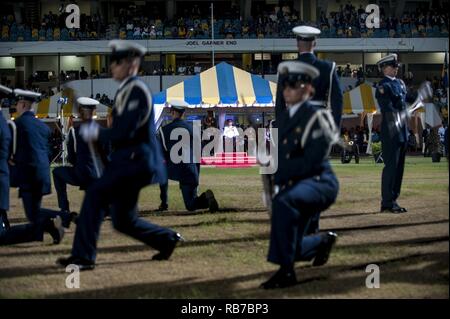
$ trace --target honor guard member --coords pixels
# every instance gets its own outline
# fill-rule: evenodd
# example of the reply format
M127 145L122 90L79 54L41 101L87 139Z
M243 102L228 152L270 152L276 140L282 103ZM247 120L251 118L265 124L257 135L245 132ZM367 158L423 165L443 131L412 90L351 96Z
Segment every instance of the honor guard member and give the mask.
M70 213L69 203L67 193L67 184L78 186L84 191L94 180L100 178L101 171L106 155L103 148L100 147L96 149L90 148L88 144L80 137L80 126L69 129L68 140L68 161L72 166L57 167L53 171L53 176L54 184L57 194L59 208L64 212L71 214L72 220L76 217L77 213ZM89 124L93 119L94 112L99 102L94 99L86 97L81 97L76 100L79 106L79 112L82 123Z
M287 287L297 283L294 267L295 261L314 260L313 265L318 266L326 263L337 236L334 232L320 233L304 237L311 219L317 213L326 210L336 199L339 186L338 181L333 172L327 158L331 145L327 137L327 131L330 127L321 123L328 117L328 122L334 122L333 118L319 106L311 104L308 100L313 93L312 81L319 76L319 70L308 64L296 61L281 63L278 68L279 78L283 78L282 91L287 108L278 114L276 121L278 132L278 168L274 176L274 193L272 197L271 231L268 261L280 265L279 270L261 286L266 289Z
M9 210L9 190L10 186L8 160L10 159L11 141L11 135L9 127L7 122L4 116L3 117L2 105L0 105L0 229L9 229L9 223L7 215L7 211Z
M159 129L159 136L165 157L166 166L169 180L179 181L179 186L181 190L186 209L190 211L207 208L212 212L216 212L219 207L212 191L208 190L198 196L197 191L199 183L200 166L198 160L199 154L195 154L194 143L198 143L198 153L201 152L200 145L200 138L196 139L194 135L192 122L188 122L183 119L184 112L188 105L185 101L170 101L171 108L170 111L173 121ZM189 135L189 145L183 145L181 156L177 153L181 158L181 161L175 163L171 157L173 147L180 144L180 140L185 140L183 135L179 140L170 138L172 133L177 131L184 132ZM160 184L161 196L161 204L158 210L167 210L168 206L168 183Z
M299 53L299 61L312 65L319 70L320 74L317 78L313 80L314 94L311 101L309 103L326 108L331 110L338 132L340 128L343 107L343 96L338 75L337 75L335 62L320 59L315 56L314 51L316 44L316 38L322 33L319 29L309 26L298 26L293 28L293 32L297 37L297 45ZM318 213L311 221L309 229L306 233L314 233L319 231L319 217ZM277 98L281 100L276 106L276 110L279 108L285 108L282 92L278 89Z
M378 66L384 77L378 84L375 95L381 110L382 116L381 133L382 151L384 163L384 168L382 174L382 192L381 212L404 213L408 210L399 206L397 200L400 194L404 168L405 157L407 149L408 133L407 121L397 121L397 116L406 110L406 94L407 92L405 84L401 79L396 78L398 71L400 65L396 54L390 54L378 61Z
M299 53L298 61L312 65L318 69L320 74L313 82L314 94L310 103L316 105L326 108L331 110L337 128L340 129L341 120L343 108L343 96L338 75L336 71L336 63L334 62L320 59L315 56L314 51L316 44L316 38L320 35L321 31L316 28L308 26L298 26L293 28L293 32L297 37L297 45Z
M107 206L115 229L136 239L159 251L153 256L153 260L165 260L169 259L177 244L182 239L181 235L170 229L158 226L138 217L137 210L137 204L140 190L151 183L161 183L167 179L160 147L156 137L152 96L146 84L137 78L137 74L146 49L140 45L129 41L113 40L108 44L112 48L111 63L111 72L114 79L121 82L115 96L112 114L112 126L108 128L100 128L98 124L93 121L88 124L83 124L80 129L80 136L88 143L111 144L112 150L109 161L101 177L92 183L87 190L78 219L72 250L70 257L58 259L58 264L65 267L70 264L77 264L81 271L95 268L97 241L104 210Z
M15 153L10 161L12 170L15 170L13 184L19 188L19 196L22 200L26 216L30 223L11 227L0 234L0 244L4 245L43 240L44 232L48 232L52 236L54 244L58 244L62 239L64 234L64 230L61 217L41 209L41 205L42 197L51 192L50 172L50 151L49 147L50 131L47 125L36 118L32 108L34 102L40 99L41 94L31 91L27 91L19 89L15 89L13 93L17 102L16 107L19 117L15 120L15 124L17 131L12 134L17 136L16 149Z

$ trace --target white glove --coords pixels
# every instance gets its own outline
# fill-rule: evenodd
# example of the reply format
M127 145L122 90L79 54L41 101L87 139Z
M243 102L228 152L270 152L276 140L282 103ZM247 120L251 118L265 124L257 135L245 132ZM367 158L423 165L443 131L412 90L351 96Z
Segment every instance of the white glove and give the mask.
M91 123L86 124L82 124L80 128L80 134L84 141L88 143L94 141L98 140L99 130L99 125L94 121L89 122Z

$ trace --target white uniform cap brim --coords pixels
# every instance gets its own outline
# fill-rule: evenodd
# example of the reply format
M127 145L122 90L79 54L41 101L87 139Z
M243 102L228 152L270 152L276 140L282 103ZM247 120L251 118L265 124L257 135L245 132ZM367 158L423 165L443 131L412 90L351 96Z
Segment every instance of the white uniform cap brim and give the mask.
M321 32L320 30L314 27L308 26L297 26L292 29L293 33L299 36L307 38L310 38L319 36Z
M36 98L34 99L40 98L42 94L37 92L27 90L19 89L14 89L14 94L17 96L19 96L31 98Z
M99 103L100 102L96 100L88 97L80 97L77 99L77 103L81 106L97 106Z
M114 51L134 51L138 52L142 57L147 51L147 49L141 45L132 41L122 40L113 40L109 42L108 46Z
M390 54L384 57L377 62L377 64L381 64L387 62L393 61L397 61L398 58L397 54L393 53L395 54Z
M5 94L10 94L14 91L13 90L5 86L1 85L0 86L0 92L7 93Z
M297 61L287 61L279 64L278 69L278 73L281 74L291 73L294 74L304 74L309 76L313 79L319 76L320 74L319 70L313 66L309 64Z
M188 103L182 100L172 100L168 102L171 107L178 108L186 108L190 105Z

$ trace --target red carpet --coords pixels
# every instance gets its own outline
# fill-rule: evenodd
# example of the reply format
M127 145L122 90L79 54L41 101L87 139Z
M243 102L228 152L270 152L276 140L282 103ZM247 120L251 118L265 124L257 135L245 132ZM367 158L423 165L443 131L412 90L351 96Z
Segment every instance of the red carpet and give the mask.
M202 157L201 161L201 165L215 166L221 168L242 168L254 166L257 164L255 156L248 156L247 152L228 152L226 153L218 153L214 156L206 157Z

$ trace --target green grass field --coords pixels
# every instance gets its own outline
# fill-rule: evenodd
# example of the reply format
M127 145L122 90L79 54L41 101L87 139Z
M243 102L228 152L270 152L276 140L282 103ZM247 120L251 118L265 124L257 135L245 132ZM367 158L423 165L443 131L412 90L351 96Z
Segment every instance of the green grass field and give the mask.
M322 215L321 230L335 230L340 236L328 264L321 267L313 267L308 263L296 263L299 285L284 290L264 291L258 287L277 267L266 261L270 227L269 218L261 199L262 184L257 168L241 169L202 168L200 190L213 189L221 207L220 212L214 214L204 211L192 213L185 210L177 183L171 183L169 189L170 211L159 215L150 211L159 206L159 189L156 184L142 191L139 203L142 216L152 222L173 228L183 234L187 241L178 247L170 261L158 262L150 260L155 251L113 230L109 220L103 224L99 244L97 267L94 271L81 273L80 289L69 289L65 287L66 273L55 265L55 260L70 253L74 227L69 230L61 245L53 246L49 237L42 243L31 243L0 248L0 298L97 298L373 298L449 298L449 232L448 169L447 162L432 163L430 158L408 157L402 191L399 203L410 210L406 215L378 214L380 203L380 180L382 165L373 163L369 158L363 159L359 165L332 161L341 186L337 203ZM367 289L365 283L367 274L365 270L368 264L377 264L380 268L380 289ZM25 219L16 190L11 190L11 218L12 223L23 223ZM83 194L76 188L70 188L70 197L73 211L79 208ZM43 207L57 208L55 192L43 200Z

